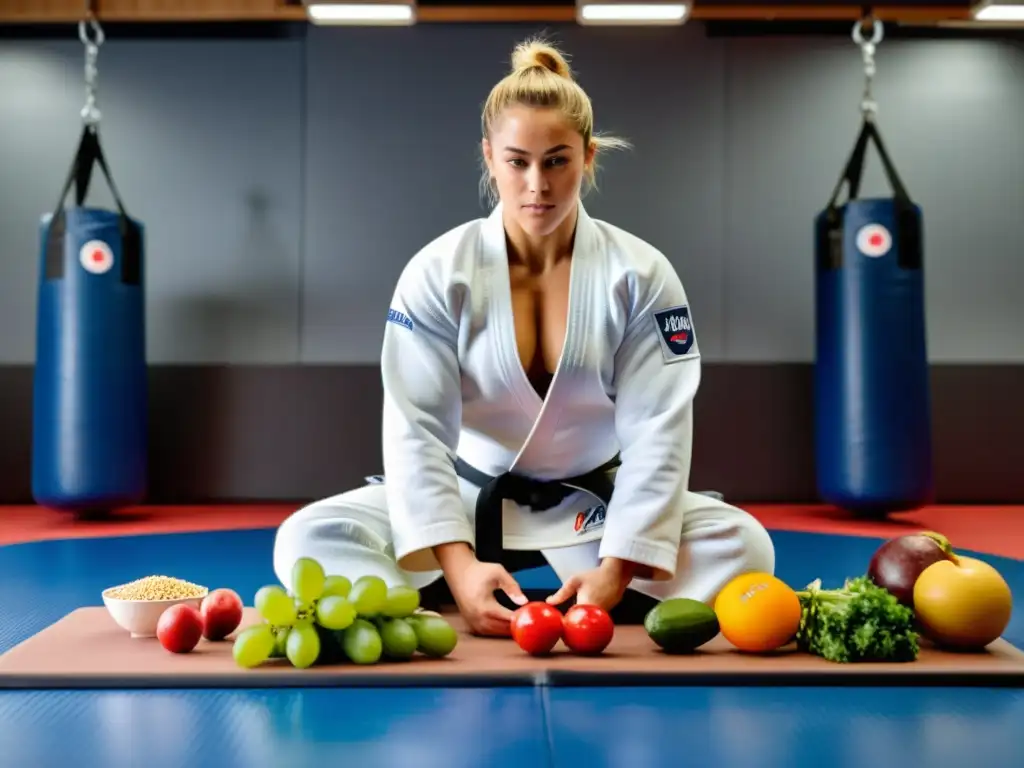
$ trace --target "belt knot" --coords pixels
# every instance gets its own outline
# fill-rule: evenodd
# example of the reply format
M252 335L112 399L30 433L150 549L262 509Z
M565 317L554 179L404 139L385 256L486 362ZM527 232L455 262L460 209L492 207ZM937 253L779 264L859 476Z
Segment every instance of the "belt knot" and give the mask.
M510 473L501 477L502 491L506 496L520 505L528 507L533 511L543 511L556 506L564 500L571 490L559 481L539 480Z

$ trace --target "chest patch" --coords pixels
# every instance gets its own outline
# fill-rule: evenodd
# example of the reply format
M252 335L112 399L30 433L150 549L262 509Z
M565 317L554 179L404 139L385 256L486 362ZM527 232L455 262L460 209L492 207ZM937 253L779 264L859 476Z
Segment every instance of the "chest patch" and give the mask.
M666 362L670 362L697 354L696 339L688 306L684 305L664 309L654 313L653 320L659 335L663 352Z

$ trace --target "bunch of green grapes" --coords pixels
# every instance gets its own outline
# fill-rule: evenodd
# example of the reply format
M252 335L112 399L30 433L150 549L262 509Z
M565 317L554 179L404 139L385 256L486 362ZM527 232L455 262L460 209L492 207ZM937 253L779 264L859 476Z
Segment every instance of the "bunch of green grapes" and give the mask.
M277 585L264 586L256 593L254 604L263 621L244 630L237 636L233 648L234 659L239 666L252 669L272 658L285 658L296 668L347 661L362 665L378 663L383 657L395 661L411 659L417 651L430 657L445 657L453 651L457 643L457 633L445 619L435 614L419 612L419 591L405 586L388 587L381 577L366 575L353 582L343 575L327 575L320 563L311 558L301 558L293 565L291 593Z

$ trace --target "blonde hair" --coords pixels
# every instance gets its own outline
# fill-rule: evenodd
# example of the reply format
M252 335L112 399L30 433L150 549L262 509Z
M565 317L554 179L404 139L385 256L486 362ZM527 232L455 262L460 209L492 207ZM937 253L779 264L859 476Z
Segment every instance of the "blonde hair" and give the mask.
M541 38L531 38L517 45L511 57L512 71L493 87L485 103L481 118L483 137L490 138L492 128L506 108L519 105L558 109L582 137L585 149L592 148L598 151L631 147L625 139L595 134L593 110L589 96L574 79L565 55L554 46ZM482 165L481 192L493 204L497 202L497 194L485 160ZM586 171L585 180L589 188L596 188L596 153L595 160Z

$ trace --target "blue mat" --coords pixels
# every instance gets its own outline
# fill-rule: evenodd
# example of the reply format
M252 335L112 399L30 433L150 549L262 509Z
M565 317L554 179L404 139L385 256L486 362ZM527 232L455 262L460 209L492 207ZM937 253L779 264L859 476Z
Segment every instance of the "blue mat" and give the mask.
M630 766L692 766L696 768L820 768L829 765L843 768L1020 768L1022 762L1020 728L1024 721L1024 691L971 689L953 692L944 689L872 688L846 688L605 689L596 695L586 690L551 689L547 707L556 765L595 768L626 768Z
M322 766L326 763L364 766L504 768L519 760L536 761L548 768L633 768L662 765L702 768L817 768L829 760L842 767L1014 768L1021 765L1019 729L1024 720L1024 692L1012 690L823 688L589 688L585 689L345 690L341 689L91 692L0 692L0 765L105 767L207 765L244 768ZM98 604L102 588L155 572L237 589L248 602L259 587L275 581L271 566L272 530L253 530L42 542L0 547L0 653L80 606ZM828 585L863 571L878 541L783 531L774 534L779 552L778 576L798 587L820 576ZM1016 594L1024 594L1024 562L982 556L1002 571ZM546 568L523 574L524 587L554 588L554 575ZM1024 620L1018 611L1006 636L1017 645L1024 645Z
M0 653L83 605L101 605L100 592L108 586L156 573L174 575L213 587L226 586L236 589L249 605L259 587L277 582L272 567L273 530L245 530L132 536L113 538L62 540L0 546ZM879 542L872 539L793 532L772 532L777 548L777 576L799 588L820 577L827 586L839 586L846 577L863 573ZM1004 575L1016 595L1024 595L1024 561L966 552L987 560ZM546 567L520 573L522 587L554 590L559 582L551 569ZM1024 611L1016 610L1005 636L1015 646L1024 648Z

